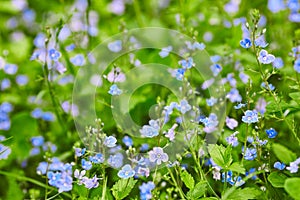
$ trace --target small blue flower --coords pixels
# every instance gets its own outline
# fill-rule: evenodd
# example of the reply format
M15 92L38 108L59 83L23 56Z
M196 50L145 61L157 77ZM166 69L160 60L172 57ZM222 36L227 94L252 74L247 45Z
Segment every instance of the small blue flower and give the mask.
M35 108L31 113L31 115L32 117L37 119L42 117L43 113L43 111L39 108Z
M240 45L244 48L250 48L252 45L252 43L250 39L246 38L244 38L244 39L240 41Z
M43 145L44 143L44 137L42 136L36 136L31 138L31 142L34 147L39 147Z
M259 57L258 58L259 62L265 64L269 64L273 62L275 60L275 56L271 54L267 54L269 53L265 50L261 50L259 53Z
M112 167L116 168L120 168L123 164L123 155L120 153L118 153L114 155L110 155L110 157L108 159L108 164Z
M149 123L149 125L144 125L140 131L141 135L145 137L151 138L157 136L159 133L160 128L159 124L159 120L150 120Z
M184 76L184 74L186 70L182 68L180 68L176 70L175 76L177 80L182 81Z
M162 49L159 53L160 57L163 58L167 57L169 54L171 50L172 52L173 47L172 49L172 46L167 46L169 47L162 48Z
M2 80L0 88L1 88L1 91L5 90L11 87L11 83L9 79L6 78Z
M213 97L212 97L208 99L206 99L206 101L207 105L211 107L212 106L216 103L217 103L217 99Z
M250 168L249 171L246 172L245 175L248 176L254 173L255 173L256 169L254 168ZM254 174L251 178L252 180L256 180L257 178L256 174L255 176Z
M241 102L242 100L242 99L241 95L240 95L238 90L236 88L232 88L228 94L227 92L226 98L228 98L232 103L237 102Z
M111 51L116 53L122 50L122 41L121 40L117 40L108 44L108 49Z
M122 90L118 88L119 87L115 84L114 84L110 87L110 91L109 89L108 93L114 96L116 96L122 94Z
M279 169L277 170L281 170L285 169L285 166L287 166L283 163L281 163L277 161L277 162L274 163L274 168Z
M53 48L51 49L50 49L48 53L49 53L49 58L54 61L58 61L59 57L60 59L61 53L60 52Z
M48 163L46 162L40 162L36 170L37 172L37 174L41 175L45 175L47 171L48 165Z
M151 200L152 198L152 196L151 191L155 188L155 184L153 182L149 181L150 182L144 183L140 186L139 185L140 195L140 199L143 200Z
M222 71L222 67L218 64L214 64L210 66L211 71L213 72L213 76L216 76Z
M88 161L84 159L82 159L81 162L82 168L86 170L90 170L92 167L92 162L90 161Z
M254 148L246 148L246 150L244 153L244 148L242 149L244 156L245 160L254 160L257 156L257 150Z
M16 74L17 70L18 70L18 66L14 64L6 64L4 67L4 72L7 74L12 75Z
M261 87L265 88L265 89L267 89L267 90L270 89L272 91L275 89L275 86L272 85L271 83L268 83L268 87L266 86L265 82L263 82L261 83ZM268 88L268 87L270 87Z
M90 156L89 159L92 163L99 164L104 162L104 159L103 154L99 153L98 153L94 156Z
M242 121L249 124L251 123L255 123L258 122L258 116L256 111L247 110L245 113L246 114L242 117Z
M283 62L282 58L278 57L277 56L272 64L273 67L277 69L279 69L283 67L284 66L284 62Z
M86 148L80 149L82 148L75 148L75 153L76 157L80 157L84 155L86 150Z
M106 135L104 142L104 145L111 148L111 147L115 147L116 145L117 139L115 137L111 136L107 137Z
M238 146L239 142L238 143L238 138L237 138L235 133L231 135L226 138L227 143L233 146L234 147Z
M180 66L181 65L183 68L184 70L189 69L195 65L193 61L193 58L189 57L189 58L181 60L178 62Z
M11 148L6 146L2 144L0 144L0 160L5 159L9 158L8 157L11 153Z
M55 119L55 117L53 113L51 112L46 112L42 113L42 114L41 118L46 121L54 121Z
M28 82L28 76L26 75L18 75L16 78L16 83L21 86L23 86L27 84Z
M8 113L12 111L13 109L13 108L12 104L11 104L7 102L3 102L0 106L0 112Z
M294 66L294 68L296 72L300 73L300 58L299 58L295 61Z
M179 104L178 109L182 114L186 114L185 113L191 110L191 106L189 105L187 100L184 99L180 101L180 106Z
M169 154L164 153L163 149L160 147L154 147L149 153L149 158L150 162L157 163L155 164L159 165L163 162L167 162L169 158L168 155Z
M85 63L85 59L83 54L78 54L74 56L75 57L70 58L70 62L74 65L77 66L83 66Z
M120 178L127 179L134 176L135 175L135 171L133 170L129 164L125 164L127 165L124 165L120 171L119 170L118 175Z
M266 131L267 136L268 134L268 138L275 138L277 135L278 134L276 130L272 128L271 128L267 130Z
M284 0L268 0L268 8L271 12L276 13L280 11L285 9L285 4Z
M217 55L213 55L215 56L211 56L210 59L213 63L217 63L221 58L221 56Z
M127 136L124 136L122 140L123 143L128 147L132 146L133 145L133 141L131 137Z
M246 106L246 104L240 103L239 103L233 107L235 108L233 109L239 109Z

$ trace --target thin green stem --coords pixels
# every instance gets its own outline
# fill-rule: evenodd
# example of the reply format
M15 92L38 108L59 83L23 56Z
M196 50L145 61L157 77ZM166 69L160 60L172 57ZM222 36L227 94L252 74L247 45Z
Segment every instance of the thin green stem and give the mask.
M184 199L186 199L184 194L181 188L181 186L180 188L170 168L167 168L171 177L171 178L177 189L181 198Z

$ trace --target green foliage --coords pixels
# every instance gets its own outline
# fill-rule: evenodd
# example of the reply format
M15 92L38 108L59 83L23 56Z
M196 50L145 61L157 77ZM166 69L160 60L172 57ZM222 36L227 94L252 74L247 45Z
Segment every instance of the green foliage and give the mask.
M271 183L273 187L278 188L283 188L284 186L285 181L288 177L284 174L280 172L272 172L268 177L268 181Z
M297 158L296 154L284 146L280 144L276 143L275 142L272 146L272 149L276 156L280 161L284 163L288 163L293 162Z
M227 200L233 200L250 199L255 199L259 196L260 196L262 192L261 191L254 188L247 187L247 188L242 189L238 189L236 190L228 196L229 197L225 199Z
M286 179L284 184L284 188L291 197L297 200L299 200L300 198L299 194L300 182L300 178L293 177L295 178L290 178Z
M194 188L195 183L194 179L191 174L190 175L187 171L183 170L185 171L182 171L180 175L181 179L187 187L191 190Z
M194 188L190 190L187 194L188 199L194 200L192 199L198 199L204 195L207 189L207 183L203 182L205 181L200 181L202 182L197 183Z
M124 199L127 195L128 196L135 185L137 181L132 178L128 178L130 179L121 179L116 182L113 186L112 189L112 193L114 197L118 200Z

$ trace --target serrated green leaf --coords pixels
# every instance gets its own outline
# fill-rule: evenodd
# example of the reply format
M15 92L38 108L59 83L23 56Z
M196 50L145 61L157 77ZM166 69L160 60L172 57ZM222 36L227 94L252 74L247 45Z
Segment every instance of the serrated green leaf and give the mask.
M297 158L296 154L284 146L277 143L274 143L272 146L273 151L278 159L282 162L284 163L288 163L293 162Z
M245 174L245 168L238 163L239 162L236 162L232 163L232 164L229 168L229 170L243 174Z
M83 197L87 196L88 190L84 185L82 185L74 184L73 187L73 193L79 196L82 196Z
M226 148L222 145L215 145L211 144L208 146L208 150L211 156L211 157L216 164L224 169L228 169L228 168L232 161L232 159L230 147Z
M197 199L201 197L205 194L207 185L206 182L202 181L198 183L197 183L194 188L187 193L187 197L192 200Z
M127 179L121 179L114 184L112 188L112 193L115 198L119 200L119 199L123 199L127 196L128 196L131 191L136 183L138 181L131 178Z
M289 95L292 99L296 100L300 100L300 92L292 92L294 93L290 93Z
M284 186L285 181L288 177L284 174L280 172L273 172L267 177L269 178L267 178L269 182L270 182L273 187L278 188L283 188Z
M194 188L195 183L194 179L187 171L183 171L180 175L181 178L184 183L190 190Z
M284 188L289 195L295 199L299 200L300 198L299 194L300 182L300 178L293 177L295 178L290 178L286 179L284 184Z
M253 188L245 188L243 189L238 189L236 190L228 196L227 200L235 200L250 199L254 199L260 195L261 193L261 191L257 189Z

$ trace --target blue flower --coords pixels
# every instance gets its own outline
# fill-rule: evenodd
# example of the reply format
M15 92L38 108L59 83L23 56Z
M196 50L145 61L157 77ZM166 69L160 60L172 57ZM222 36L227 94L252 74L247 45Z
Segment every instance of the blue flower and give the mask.
M123 155L120 153L118 153L114 155L110 155L110 157L108 159L108 164L112 167L116 168L120 168L123 164Z
M128 136L124 136L122 140L123 143L128 147L132 146L133 144L132 138Z
M248 176L254 173L255 173L256 169L254 168L250 168L249 171L246 172L245 175ZM252 180L256 180L257 176L255 175L254 174L251 178Z
M48 53L50 54L48 54L50 59L54 61L58 61L59 57L60 59L61 53L60 52L53 48L51 49L50 49Z
M92 167L92 162L90 161L88 161L84 159L82 159L81 162L82 168L86 170L90 170Z
M283 62L282 58L278 57L277 56L272 64L273 67L277 69L279 69L283 67L284 66L284 62Z
M182 80L184 76L184 74L186 70L181 68L180 68L176 70L176 74L175 75L176 79L182 81Z
M211 56L210 59L213 63L217 63L221 58L221 56L217 55L213 55L215 56Z
M228 98L232 103L237 102L241 102L242 100L242 99L241 95L240 95L238 90L236 88L232 88L228 94L227 92L226 98Z
M186 114L185 113L191 110L191 106L189 105L187 100L183 99L183 101L182 99L179 106L178 104L178 109L182 114Z
M44 143L44 137L42 136L36 136L31 138L31 142L34 147L39 147L43 145Z
M258 122L258 116L256 111L247 110L245 113L246 114L242 117L242 121L249 124L251 123L255 123Z
M267 130L266 131L267 136L268 134L268 138L275 138L277 135L278 134L277 131L272 128L271 128Z
M18 75L16 78L16 83L21 86L23 86L27 84L28 82L28 76L26 75Z
M252 45L252 43L250 39L246 38L244 38L244 39L240 41L240 45L244 48L250 48Z
M274 168L275 168L279 170L283 170L284 169L286 165L283 163L281 163L277 161L277 162L274 163Z
M280 11L285 9L285 5L284 0L268 0L268 8L271 12L276 13Z
M11 125L11 122L9 116L6 114L8 113L0 112L0 130L9 130Z
M9 79L6 78L2 80L1 85L1 89L2 91L11 87L11 83Z
M254 160L257 156L257 150L254 148L246 148L246 150L244 153L244 148L242 149L244 156L245 160Z
M169 158L168 155L169 154L164 153L162 148L160 147L154 147L149 153L149 158L150 162L157 163L155 164L159 165L163 162L167 162Z
M98 153L94 156L90 156L89 159L90 161L96 164L103 163L104 162L104 158L102 154L100 153Z
M238 143L238 138L236 136L237 132L235 133L234 133L226 138L227 143L232 145L234 147L238 146L239 142Z
M109 89L108 93L114 96L122 94L122 90L118 88L119 87L115 84L114 84L110 87L110 91Z
M300 58L299 58L295 61L294 66L294 68L296 72L300 73Z
M31 116L34 118L41 118L42 114L43 116L43 111L39 108L34 109L31 113Z
M233 107L235 108L233 109L239 109L246 106L246 104L240 103L239 103Z
M144 183L140 186L139 185L140 195L140 199L143 200L151 200L152 198L152 196L151 191L155 188L155 184L153 182L149 181L150 182Z
M259 53L259 57L258 58L259 62L265 64L269 64L273 62L275 60L275 56L271 54L267 54L269 53L265 50L261 50Z
M82 148L75 148L75 153L76 157L80 157L84 155L86 150L86 148L80 149Z
M0 112L8 113L12 111L13 109L13 108L12 104L11 104L7 102L3 102L0 106Z
M169 47L162 48L162 49L159 53L160 57L163 58L167 57L169 54L171 50L172 52L173 47L172 49L172 46L167 46Z
M149 125L144 125L140 131L140 132L142 136L151 138L157 136L159 133L160 128L159 124L159 120L150 120L149 123Z
M268 88L265 83L266 82L262 82L261 84L261 88L262 87L266 89L270 89L272 92L275 88L276 87L271 84L272 83L269 84L268 82Z
M217 104L217 99L213 97L212 97L208 99L206 99L206 102L208 106L213 106L216 102Z
M190 69L193 65L194 66L193 58L189 57L189 58L181 60L178 62L180 66L181 65L186 71L186 69Z
M222 67L218 64L214 64L210 66L211 71L213 72L213 76L216 76L222 71Z
M122 50L122 41L121 40L117 40L108 44L108 49L111 51L116 53Z
M226 122L226 126L232 130L236 127L238 126L238 122L233 118L226 117L226 121L224 122Z
M37 172L37 174L41 175L45 175L47 171L48 165L50 165L46 162L40 162L36 170Z
M46 121L54 121L55 119L55 117L53 113L51 112L43 112L41 118Z
M119 170L118 175L120 178L127 179L134 176L135 175L135 171L133 170L129 164L125 164L127 165L124 165L120 171Z
M4 72L7 74L12 75L16 74L17 70L18 70L18 66L14 64L6 64L4 67Z
M70 62L74 65L77 66L83 66L85 63L85 59L83 54L78 54L74 56L75 57L70 58Z
M111 136L107 137L106 135L104 142L104 145L111 148L111 147L115 147L116 145L117 139L115 137Z
M211 113L207 119L207 117L203 117L198 120L203 123L205 126L203 130L207 133L211 133L211 132L215 131L218 124L218 119L216 114L212 113Z

